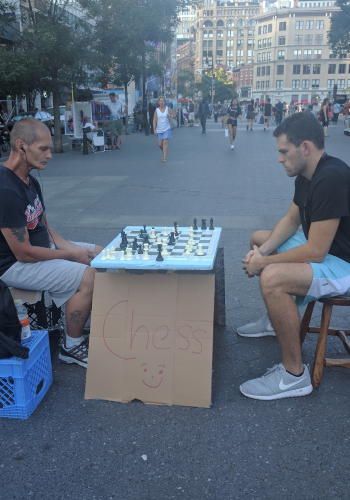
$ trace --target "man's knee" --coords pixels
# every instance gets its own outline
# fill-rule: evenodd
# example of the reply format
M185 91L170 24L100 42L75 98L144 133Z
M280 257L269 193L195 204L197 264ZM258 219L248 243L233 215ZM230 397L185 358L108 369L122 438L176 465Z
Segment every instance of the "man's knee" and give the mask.
M103 247L99 245L95 245L95 254L97 255L102 252L102 251L104 247Z
M267 240L271 233L271 231L269 230L260 230L255 232L251 235L250 242L250 248L252 249L254 245L258 246L259 247Z
M90 291L92 295L93 290L95 274L95 269L91 268L92 267L87 267L84 273L81 281L79 287L79 291L85 291L86 293L90 293Z

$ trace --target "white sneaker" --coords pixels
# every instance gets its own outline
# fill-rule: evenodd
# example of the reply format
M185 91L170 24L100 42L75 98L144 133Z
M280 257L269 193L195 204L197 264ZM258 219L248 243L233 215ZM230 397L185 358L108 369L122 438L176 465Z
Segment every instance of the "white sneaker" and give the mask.
M231 144L230 149L234 149L234 146L232 145Z
M265 316L256 322L245 325L241 327L237 328L237 332L240 336L245 337L249 337L253 338L258 337L272 336L276 336L275 332L273 328L269 319L267 313Z

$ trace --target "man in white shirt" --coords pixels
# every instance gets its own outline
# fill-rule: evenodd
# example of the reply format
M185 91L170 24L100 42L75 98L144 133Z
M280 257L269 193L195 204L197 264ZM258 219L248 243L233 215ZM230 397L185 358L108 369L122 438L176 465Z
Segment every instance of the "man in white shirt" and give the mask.
M339 114L341 110L340 104L336 102L333 107L334 119L333 124L337 124Z
M110 112L110 123L111 145L111 149L114 149L114 143L115 135L117 135L117 142L116 149L121 149L120 146L121 137L123 130L123 116L126 116L128 107L127 105L123 106L123 103L119 100L116 99L116 95L113 91L109 94L110 102L103 102L94 100L90 101L100 105L105 105L109 108Z

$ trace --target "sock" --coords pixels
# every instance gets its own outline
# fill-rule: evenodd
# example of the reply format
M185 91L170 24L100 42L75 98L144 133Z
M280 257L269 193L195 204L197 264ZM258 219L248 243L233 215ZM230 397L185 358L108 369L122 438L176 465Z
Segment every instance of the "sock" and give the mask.
M303 372L301 374L297 375L296 375L292 373L287 370L286 369L287 373L288 373L293 376L296 377L301 377L304 373L304 369Z
M66 336L65 345L68 350L74 346L78 345L84 341L84 336L82 336L78 338L73 338L67 335L66 333Z

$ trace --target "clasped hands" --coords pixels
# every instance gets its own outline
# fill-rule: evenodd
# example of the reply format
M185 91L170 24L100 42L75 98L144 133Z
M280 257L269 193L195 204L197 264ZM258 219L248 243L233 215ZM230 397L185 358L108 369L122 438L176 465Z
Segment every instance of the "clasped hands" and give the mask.
M243 269L249 278L260 275L264 267L263 262L263 257L258 248L255 244L253 248L242 260L242 263L244 263Z

